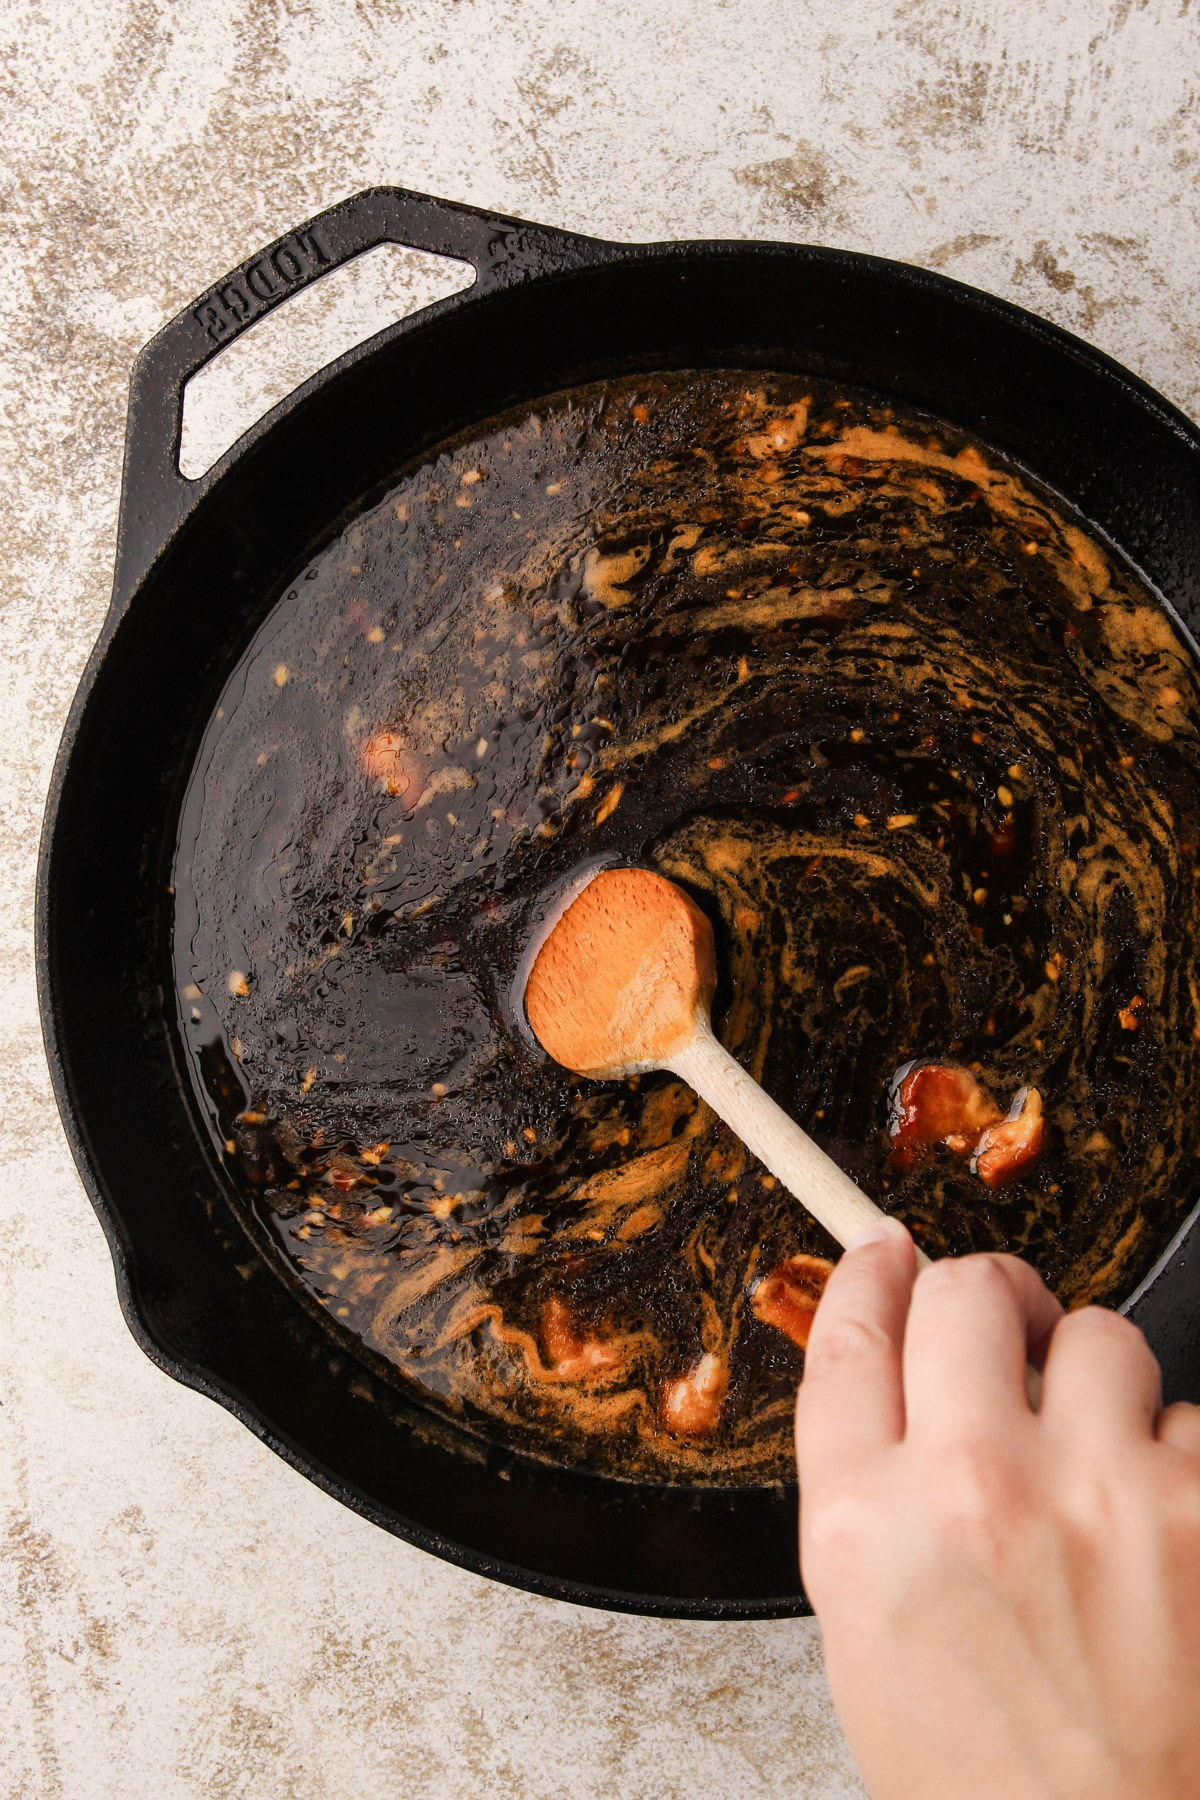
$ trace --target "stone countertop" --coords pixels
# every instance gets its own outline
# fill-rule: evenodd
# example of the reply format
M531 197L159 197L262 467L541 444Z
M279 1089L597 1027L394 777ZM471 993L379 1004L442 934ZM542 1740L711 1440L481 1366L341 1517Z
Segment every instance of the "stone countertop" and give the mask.
M0 1789L20 1800L356 1800L366 1792L448 1800L718 1800L863 1794L831 1710L814 1623L682 1624L595 1613L515 1593L442 1564L375 1530L295 1475L222 1410L170 1381L141 1356L121 1321L106 1245L65 1149L42 1056L31 956L34 864L43 798L62 721L109 596L128 370L136 350L172 313L261 244L360 186L393 182L615 239L745 235L823 241L937 268L1043 313L1101 346L1194 415L1200 410L1197 13L1183 0L585 0L110 0L102 7L8 0L3 61L3 600L8 653L0 670L0 946L4 975L0 1430ZM190 395L185 454L196 468L330 351L440 289L425 260L399 252L362 265L337 294L297 301L291 325Z

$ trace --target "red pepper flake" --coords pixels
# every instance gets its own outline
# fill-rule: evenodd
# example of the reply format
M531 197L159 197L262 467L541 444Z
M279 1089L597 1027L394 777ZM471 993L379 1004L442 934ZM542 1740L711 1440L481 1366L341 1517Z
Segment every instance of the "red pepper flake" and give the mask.
M1017 835L1016 824L1010 815L990 836L988 851L989 864L1001 871L1011 858L1016 847Z

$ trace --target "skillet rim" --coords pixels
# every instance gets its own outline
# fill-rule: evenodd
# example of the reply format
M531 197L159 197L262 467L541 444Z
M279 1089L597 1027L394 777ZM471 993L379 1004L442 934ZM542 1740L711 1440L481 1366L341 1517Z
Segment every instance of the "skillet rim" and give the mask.
M339 205L343 209L368 201L445 208L479 232L534 245L534 253L496 260L469 253L478 271L476 284L383 329L315 373L254 424L199 480L187 484L186 501L166 530L135 507L145 415L156 399L146 388L171 353L176 446L185 377L179 379L179 340L191 337L206 295L175 317L141 352L134 367L112 600L68 713L50 781L38 858L35 948L39 1009L56 1102L79 1174L108 1239L121 1309L138 1346L166 1373L226 1407L295 1469L363 1516L446 1560L530 1591L609 1609L678 1617L770 1618L809 1611L802 1595L711 1599L626 1591L558 1578L468 1549L415 1521L399 1521L392 1510L350 1484L259 1414L246 1396L206 1367L172 1354L153 1336L135 1273L136 1254L116 1199L110 1194L75 1095L57 1002L54 966L54 864L56 831L67 775L104 661L133 605L180 541L213 508L250 455L300 417L310 400L405 337L436 329L441 321L486 303L490 295L622 265L781 260L859 279L882 277L951 302L966 313L1008 324L1123 395L1185 446L1200 467L1200 430L1174 405L1105 353L1025 309L936 272L857 252L766 240L688 240L626 245L570 234L393 189L370 189ZM1151 1315L1172 1271L1191 1272L1187 1286L1200 1292L1200 1259L1194 1249L1196 1209L1125 1307ZM198 360L190 349L190 374L224 346L218 345ZM334 208L297 232L311 230L340 212ZM373 246L363 241L351 256Z

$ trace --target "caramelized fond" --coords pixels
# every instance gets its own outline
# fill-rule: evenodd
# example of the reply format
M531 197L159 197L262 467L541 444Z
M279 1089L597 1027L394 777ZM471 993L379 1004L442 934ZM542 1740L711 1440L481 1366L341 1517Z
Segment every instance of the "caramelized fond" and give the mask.
M1040 487L943 425L789 377L688 372L619 380L557 396L452 444L349 526L282 596L231 675L196 761L181 819L175 886L179 1017L200 1104L243 1203L287 1273L363 1351L480 1431L548 1457L656 1480L768 1482L788 1473L790 1406L802 1357L763 1278L796 1256L807 1286L834 1246L674 1077L589 1082L545 1061L512 1009L512 983L547 896L594 859L643 862L682 884L713 921L721 973L713 1024L734 1055L933 1254L999 1245L1030 1256L1067 1303L1116 1299L1136 1285L1198 1195L1197 687L1191 657L1153 596ZM942 1148L902 1170L889 1161L887 1098L896 1069L916 1056L959 1062L1003 1098L1032 1083L1045 1100L1048 1149L1036 1169L996 1192Z

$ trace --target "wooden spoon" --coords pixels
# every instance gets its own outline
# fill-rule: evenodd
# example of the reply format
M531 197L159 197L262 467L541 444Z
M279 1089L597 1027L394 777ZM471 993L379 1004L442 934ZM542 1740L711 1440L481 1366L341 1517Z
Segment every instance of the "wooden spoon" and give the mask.
M682 890L662 876L638 867L601 870L567 908L539 949L524 990L525 1013L536 1038L554 1059L579 1074L597 1078L616 1078L667 1068L687 1082L843 1247L885 1215L722 1047L711 1031L710 1008L716 981L715 949L709 920ZM919 1267L929 1261L918 1249Z
M710 1007L716 981L715 947L708 919L683 891L665 878L641 868L618 868L598 872L556 922L534 960L524 992L525 1014L538 1040L553 1058L581 1075L611 1079L666 1068L684 1079L843 1247L885 1215L718 1043L711 1030ZM1027 1364L1024 1384L1033 1411L1041 1406L1042 1374ZM931 1260L917 1247L918 1271Z

